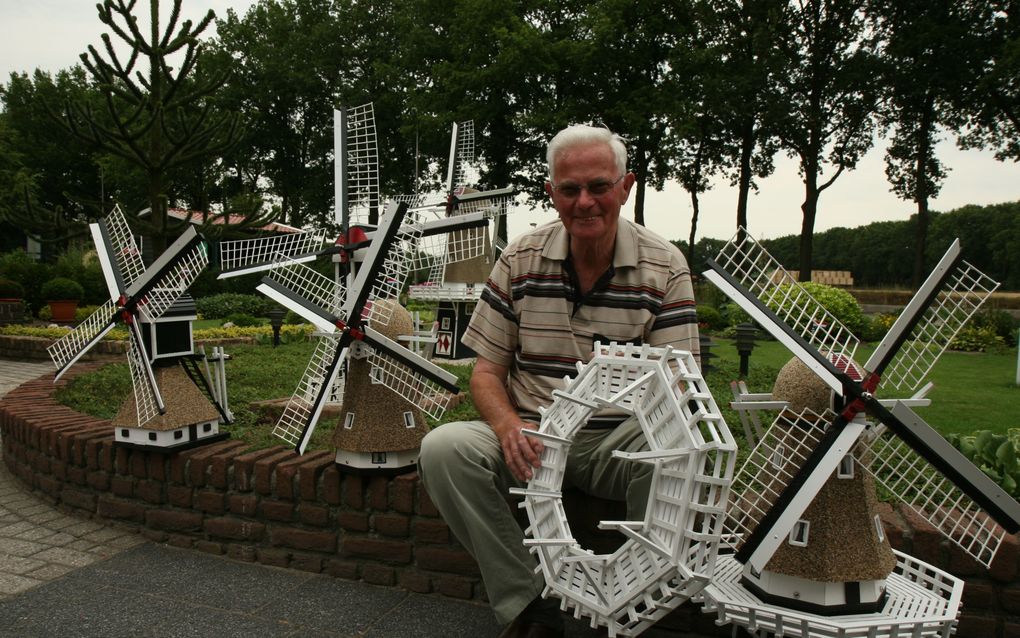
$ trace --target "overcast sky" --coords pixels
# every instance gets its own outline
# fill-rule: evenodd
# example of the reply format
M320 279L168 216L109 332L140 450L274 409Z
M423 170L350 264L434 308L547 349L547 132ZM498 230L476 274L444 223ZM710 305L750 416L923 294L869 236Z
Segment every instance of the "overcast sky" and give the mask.
M36 67L52 72L73 66L89 44L100 45L101 24L96 16L95 0L0 0L0 76L5 84L11 72L32 72ZM816 231L838 226L851 227L879 220L906 220L914 206L890 193L884 171L884 142L880 144L863 158L854 172L845 173L820 197ZM997 162L989 151L960 151L949 139L938 146L939 158L951 169L938 198L930 203L934 210L947 211L966 204L986 204L1020 200L1020 164ZM762 239L800 232L803 187L795 160L778 156L775 175L760 183L760 192L752 196L749 205L749 226L752 234ZM646 225L669 239L685 239L689 236L692 210L688 193L673 183L660 192L649 191L646 206ZM735 230L736 190L723 179L716 179L711 190L702 195L698 235L728 239ZM198 21L210 7L222 17L230 7L242 15L253 0L184 0L182 16ZM550 220L554 214L549 210L520 211L510 219L511 236L527 228L529 224Z

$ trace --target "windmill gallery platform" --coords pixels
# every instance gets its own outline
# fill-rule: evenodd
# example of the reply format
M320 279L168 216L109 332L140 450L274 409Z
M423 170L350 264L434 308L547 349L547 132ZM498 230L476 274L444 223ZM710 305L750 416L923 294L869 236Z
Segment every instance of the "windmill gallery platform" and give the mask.
M1 360L0 365L0 419L4 462L0 469L0 636L220 635L273 636L496 636L500 629L486 604L476 565L452 537L413 474L367 478L339 473L329 452L297 456L283 446L250 452L243 443L229 440L171 455L115 447L109 423L74 412L54 402L51 364ZM894 546L967 579L957 637L1020 637L1020 541L1011 536L988 571L953 548L911 512L886 506L881 514ZM669 616L645 636L730 636L730 628L714 627L713 618L688 605ZM577 621L568 623L568 637L599 635Z

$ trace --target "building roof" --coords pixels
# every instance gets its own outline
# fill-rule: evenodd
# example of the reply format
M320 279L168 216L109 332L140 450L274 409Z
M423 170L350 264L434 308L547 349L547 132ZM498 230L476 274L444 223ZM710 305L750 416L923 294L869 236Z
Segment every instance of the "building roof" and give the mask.
M196 225L200 225L206 222L205 215L209 215L209 222L214 225L239 224L245 220L244 215L236 214L229 214L225 215L211 214L201 211L190 210L179 208L168 208L168 215L173 218L184 221L188 221ZM260 226L252 226L251 229L276 233L297 233L304 232L303 229L289 225L276 222L271 222ZM151 208L146 208L138 213L139 218L151 215Z

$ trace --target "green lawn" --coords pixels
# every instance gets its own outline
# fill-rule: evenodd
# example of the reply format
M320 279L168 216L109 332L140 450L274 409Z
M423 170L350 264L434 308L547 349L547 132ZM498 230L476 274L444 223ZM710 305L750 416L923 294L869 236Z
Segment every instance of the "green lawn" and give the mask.
M1020 428L1020 389L1016 385L1017 354L1015 349L1002 353L978 353L946 352L932 370L931 380L936 384L928 396L932 401L931 407L915 409L927 422L942 433L969 433L975 430L990 430L1004 434L1008 428ZM759 366L777 370L789 360L790 353L778 342L761 340L750 357L751 373ZM739 358L732 340L713 338L717 345L713 350L723 361L738 362ZM874 349L865 343L858 349L856 359L862 364ZM770 390L766 385L754 386L749 383L749 389L754 392L766 392ZM876 393L880 398L884 396L880 384ZM723 399L716 393L717 402Z
M1016 356L1014 352L1001 354L946 353L936 366L933 376L936 386L930 395L934 405L917 410L934 427L944 434L986 429L1001 433L1020 426L1016 411L1020 403L1020 390L1015 386ZM312 350L311 342L296 342L273 348L267 345L232 346L227 349L234 359L226 364L231 407L235 411L236 422L227 427L232 436L262 448L279 442L269 435L273 426L248 407L254 401L291 396L304 370ZM58 399L83 412L106 418L112 417L131 390L126 364L118 363L79 377L58 394ZM740 435L740 421L728 405L731 398L729 382L737 378L739 358L732 341L713 337L716 369L706 376L717 402L735 435ZM791 357L776 341L760 341L750 359L749 389L754 392L769 392L777 372ZM474 418L478 416L469 400L444 415L442 422ZM312 448L329 449L328 437L335 423L324 422L318 427L312 443ZM458 376L462 389L467 390L471 366L444 366ZM857 360L864 361L871 350L862 346Z

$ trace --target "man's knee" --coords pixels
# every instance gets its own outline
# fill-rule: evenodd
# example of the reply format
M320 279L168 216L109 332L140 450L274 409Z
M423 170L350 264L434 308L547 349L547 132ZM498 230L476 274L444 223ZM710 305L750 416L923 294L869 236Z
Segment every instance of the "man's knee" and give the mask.
M427 486L428 479L437 479L441 476L451 476L464 467L465 462L471 454L471 446L466 439L468 423L452 422L438 427L430 431L421 441L418 463L419 474Z

